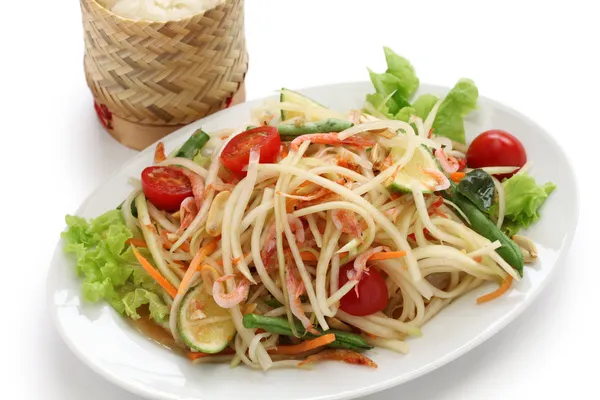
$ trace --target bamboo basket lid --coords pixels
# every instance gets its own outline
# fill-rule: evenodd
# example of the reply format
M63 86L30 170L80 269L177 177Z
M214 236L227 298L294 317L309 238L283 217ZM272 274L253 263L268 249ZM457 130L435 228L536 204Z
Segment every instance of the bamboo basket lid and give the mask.
M105 127L115 138L128 147L142 149L174 130L226 107L245 100L244 81L248 66L248 57L245 44L243 0L226 0L205 13L174 21L162 22L139 21L123 18L106 9L95 0L80 0L83 20L85 47L84 64L86 79L95 100L99 116Z

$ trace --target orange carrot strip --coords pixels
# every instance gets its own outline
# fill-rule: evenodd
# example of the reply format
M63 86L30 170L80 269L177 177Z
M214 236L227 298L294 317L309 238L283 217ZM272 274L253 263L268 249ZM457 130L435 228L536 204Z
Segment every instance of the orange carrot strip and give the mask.
M450 174L450 179L457 183L461 181L465 176L466 174L463 172L455 172Z
M477 301L478 305L495 299L507 292L511 285L513 280L512 276L509 275L502 284L496 291L492 292L478 298Z
M305 251L301 251L300 254L303 261L318 261L317 257L313 254L311 252ZM343 253L339 253L339 255L341 258L346 256L349 254L346 252L341 252Z
M389 252L382 252L373 254L368 260L370 261L381 260L385 260L395 258L400 258L406 256L406 252L404 251L393 251Z
M141 265L156 282L173 298L174 298L177 293L177 291L174 286L161 275L150 263L150 262L141 255L135 246L132 246L133 251L138 261Z
M233 258L231 259L232 263L233 264L235 265L240 262L241 258L237 257L239 258ZM220 259L215 262L219 265L222 266L223 266L223 261L224 260ZM250 253L246 253L248 254L244 254L243 257L244 259L248 257Z
M308 340L296 345L291 345L279 346L275 349L269 350L269 354L288 355L294 355L303 353L329 344L335 341L335 334L327 334L311 340Z
M189 252L190 250L190 244L187 242L185 242L178 248L185 252Z
M218 236L212 240L198 251L192 260L181 282L177 292L179 294L183 293L185 287L186 288L203 260L210 254L215 251L219 240Z
M287 145L286 144L282 144L281 147L281 157L282 159L286 158L289 153L289 150Z
M145 241L140 239L131 238L127 240L126 243L132 246L146 248L148 247L146 242Z
M300 252L301 257L303 261L318 261L317 257L313 254L312 253L307 251L302 251L304 252Z
M236 354L234 350L230 348L227 348L221 351L222 352L212 354L199 352L189 352L186 354L187 358L193 361L197 359L206 357L211 356L227 355L231 355Z
M482 256L477 256L473 258L473 260L479 263L483 262L482 261Z
M291 198L287 197L289 198L286 198L286 212L288 213L292 213L295 211L294 209L296 205L297 205L299 201L297 199Z

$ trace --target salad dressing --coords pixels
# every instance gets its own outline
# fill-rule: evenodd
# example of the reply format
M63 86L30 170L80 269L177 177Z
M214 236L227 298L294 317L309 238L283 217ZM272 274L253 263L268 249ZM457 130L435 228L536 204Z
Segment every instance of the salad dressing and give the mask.
M183 353L182 349L175 341L172 335L164 328L151 320L147 308L139 309L138 312L140 318L136 320L130 320L131 325L139 332L147 338L152 341L172 351Z

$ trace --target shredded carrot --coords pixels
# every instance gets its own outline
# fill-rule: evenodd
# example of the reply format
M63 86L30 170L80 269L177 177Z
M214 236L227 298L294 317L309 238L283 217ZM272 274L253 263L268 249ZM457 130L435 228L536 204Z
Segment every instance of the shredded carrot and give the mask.
M231 355L236 354L234 350L230 348L227 348L222 351L221 352L212 354L199 352L189 352L186 354L187 358L193 361L197 359L206 357L211 356L227 355Z
M329 344L336 340L335 334L327 334L311 340L308 340L296 345L291 345L279 346L276 348L268 351L270 354L287 355L294 355L303 353Z
M231 258L231 260L232 264L237 265L241 260L241 258L239 257L237 258ZM223 266L223 261L224 260L220 259L215 262L219 265L222 266ZM246 259L250 254L251 253L247 253L243 255L243 259Z
M371 338L377 338L377 336L371 333L364 331L362 333L367 336Z
M509 275L497 290L480 297L477 299L477 303L480 304L493 300L501 296L506 292L507 292L511 285L513 280L512 276Z
M126 243L132 246L146 248L148 247L146 242L145 241L140 239L131 238L127 240Z
M144 240L140 239L131 238L126 241L127 244L138 247L143 248L148 248L147 244ZM190 251L190 247L189 242L186 241L178 248L185 252L189 252ZM169 250L171 247L173 243L163 238L164 243L163 244L163 248L167 250Z
M450 174L450 179L456 183L460 182L465 176L466 174L463 172L455 172Z
M187 287L192 278L194 274L197 270L203 260L210 254L215 251L220 237L216 237L198 251L192 260L181 282L177 292L178 294L182 293L184 288Z
M307 251L302 251L304 252L300 252L301 257L303 261L318 261L317 257L312 253Z
M189 252L190 250L190 245L187 241L183 243L179 246L179 250L180 249L185 252Z
M392 251L390 252L386 252L376 253L371 256L368 260L370 261L381 260L385 260L395 258L400 258L406 256L406 252L404 251Z
M302 251L304 252L300 252L301 257L303 261L318 261L317 257L312 253L307 251ZM340 258L342 258L348 255L348 252L341 252L343 253L339 253Z
M299 200L294 198L288 198L290 197L286 198L286 211L289 215L289 213L293 213L295 210L296 205L298 204Z
M483 262L482 261L482 256L477 256L473 258L473 260L479 263Z
M289 150L287 145L286 144L282 144L281 147L281 158L284 159L286 158L289 153Z
M156 282L173 298L174 298L177 293L177 291L173 285L168 281L152 266L148 260L141 255L135 246L132 246L133 251L138 261L141 265Z

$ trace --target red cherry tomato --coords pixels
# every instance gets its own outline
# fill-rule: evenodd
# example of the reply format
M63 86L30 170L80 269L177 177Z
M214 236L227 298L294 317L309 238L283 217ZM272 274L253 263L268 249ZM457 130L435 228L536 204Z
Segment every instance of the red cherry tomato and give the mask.
M142 185L143 192L148 200L155 206L160 209L170 212L177 211L185 198L193 195L191 184L188 178L181 172L175 168L167 167L152 166L144 169L141 175Z
M274 163L280 151L281 140L277 128L270 126L261 126L247 131L235 136L232 140L228 142L221 155L221 161L226 168L239 177L244 177L247 173L241 170L249 163L249 157L251 149L258 148L260 152L260 157L259 159L261 163Z
M340 308L349 314L356 316L366 316L381 311L387 306L388 300L388 292L386 282L379 272L372 268L367 272L363 273L358 285L358 297L355 290L349 292L340 300ZM353 263L349 263L340 268L339 279L339 284L341 288L348 280L347 274L349 270L353 269Z
M476 137L470 145L467 152L467 165L471 168L477 168L497 166L515 166L522 167L527 161L526 151L520 141L515 137L509 133L501 130L489 130ZM512 173L496 175L499 180L512 176L516 171Z

